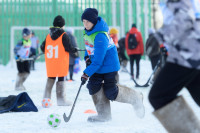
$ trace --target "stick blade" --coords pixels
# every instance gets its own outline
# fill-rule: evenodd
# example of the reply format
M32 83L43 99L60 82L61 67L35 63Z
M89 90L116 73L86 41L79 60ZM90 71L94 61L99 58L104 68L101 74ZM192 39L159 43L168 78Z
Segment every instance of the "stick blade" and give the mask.
M65 122L67 122L71 119L70 118L69 116L68 118L64 112L63 117Z
M148 87L149 85L150 84L140 85L136 84L135 87Z

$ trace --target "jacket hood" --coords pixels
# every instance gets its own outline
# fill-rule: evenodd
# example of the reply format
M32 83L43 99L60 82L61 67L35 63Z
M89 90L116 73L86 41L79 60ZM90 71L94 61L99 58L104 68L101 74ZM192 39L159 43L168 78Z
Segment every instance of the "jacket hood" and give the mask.
M138 32L137 28L133 27L132 27L130 31L129 32L129 33L133 33Z
M86 34L89 35L93 34L93 33L101 31L108 32L109 29L107 23L100 17L98 17L98 19L97 23L93 28L91 31L85 30Z
M50 27L50 35L53 40L55 40L61 36L65 31L63 29L59 28L52 27L51 29Z

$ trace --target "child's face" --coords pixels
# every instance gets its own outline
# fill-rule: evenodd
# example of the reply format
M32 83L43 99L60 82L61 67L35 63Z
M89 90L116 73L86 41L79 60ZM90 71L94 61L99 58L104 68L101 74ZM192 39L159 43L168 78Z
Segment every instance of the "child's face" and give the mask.
M93 26L94 24L89 21L85 19L83 19L83 24L86 29L86 30L90 30Z
M23 39L27 40L30 39L31 35L31 34L27 36L23 36Z

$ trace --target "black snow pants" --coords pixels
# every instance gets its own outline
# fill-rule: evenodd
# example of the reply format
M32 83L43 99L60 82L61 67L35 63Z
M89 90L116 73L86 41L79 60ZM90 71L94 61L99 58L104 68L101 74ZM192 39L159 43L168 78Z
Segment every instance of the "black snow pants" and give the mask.
M130 61L130 66L131 76L135 75L134 74L134 62L136 59L136 77L139 77L140 65L141 54L135 54L133 55L129 55Z
M17 67L19 73L26 73L24 72L30 73L30 65L29 61L25 61L21 62L20 61L16 61Z
M189 92L196 103L200 106L200 70L194 69L190 69L176 64L170 63L167 62L163 68L161 70L150 91L149 96L149 100L154 109L156 110L164 106L176 98L178 93L184 88L182 87L186 87Z

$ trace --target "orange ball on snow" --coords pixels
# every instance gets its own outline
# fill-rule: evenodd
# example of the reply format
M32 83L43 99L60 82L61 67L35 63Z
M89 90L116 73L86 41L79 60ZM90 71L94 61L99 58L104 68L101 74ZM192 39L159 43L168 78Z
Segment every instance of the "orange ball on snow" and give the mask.
M51 99L47 98L44 98L42 101L42 105L44 108L48 108L52 106L52 104Z

